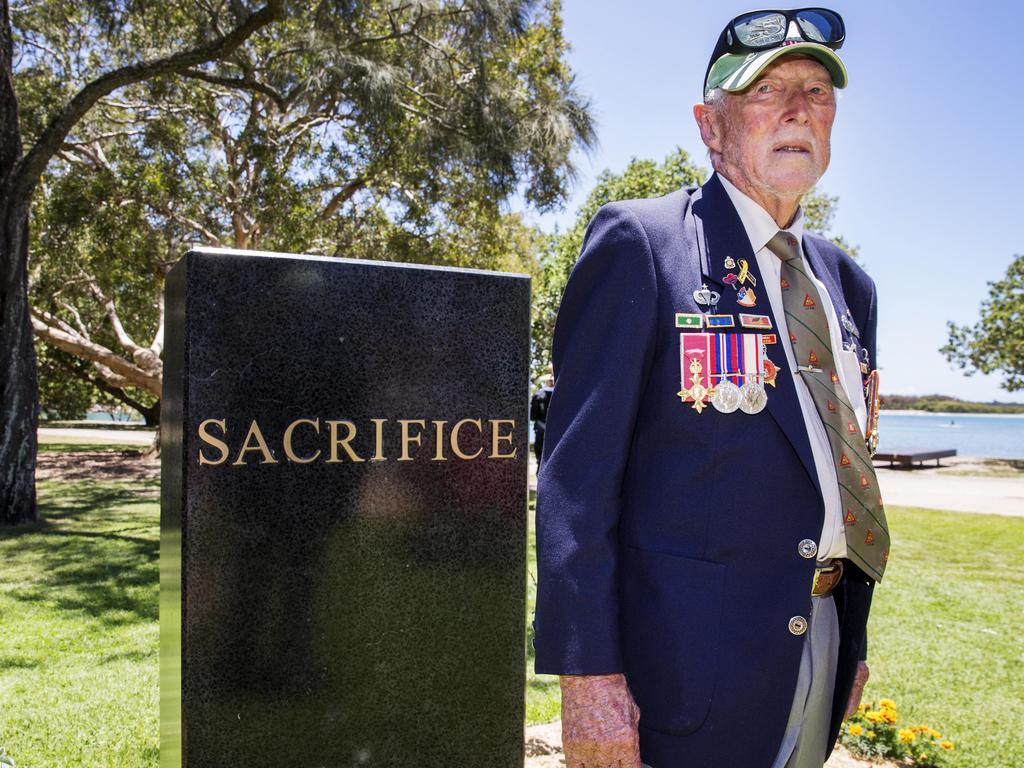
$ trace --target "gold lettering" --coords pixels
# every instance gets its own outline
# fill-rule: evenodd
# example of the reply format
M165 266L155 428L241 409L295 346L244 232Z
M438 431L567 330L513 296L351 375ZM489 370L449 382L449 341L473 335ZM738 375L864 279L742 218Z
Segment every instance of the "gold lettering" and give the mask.
M232 464L236 466L241 465L246 465L245 454L248 451L259 451L263 456L262 464L274 464L278 463L271 453L257 422L253 419L245 439L236 459ZM255 439L256 445L250 445L251 439Z
M351 462L364 462L365 460L357 455L350 445L350 441L356 436L357 430L356 426L353 422L346 420L329 421L331 443L330 458L326 463L342 463L338 456L338 446L342 446ZM348 434L342 439L338 439L338 426L345 425Z
M383 426L387 419L371 419L375 426L375 452L370 461L384 461L386 458L383 453Z
M447 459L444 454L444 428L447 422L443 420L435 420L432 422L435 426L435 454L431 461L446 461Z
M292 462L300 464L306 464L314 462L321 454L319 448L310 458L304 458L300 457L294 452L292 444L292 436L296 427L301 424L309 424L313 426L315 432L319 435L320 430L319 419L314 420L308 419L298 419L289 424L284 433L283 440L283 445L284 451L288 459Z
M421 429L425 428L425 420L412 420L398 419L401 426L401 454L398 461L412 461L408 451L410 443L420 445L422 436L421 433L410 437L409 430L409 424L417 424Z
M511 445L513 438L511 431L506 435L500 434L500 429L502 424L510 424L513 431L515 427L515 421L508 419L491 420L491 453L489 458L500 459L514 459L516 456L517 449L513 448L511 454L501 454L498 447L499 441L506 441Z
M198 429L198 437L204 442L216 448L220 451L221 455L219 459L215 460L208 459L203 453L202 448L199 449L199 465L219 465L225 462L229 456L229 447L225 442L209 434L208 429L208 425L215 424L220 427L222 434L226 433L226 421L217 419L207 419L200 423Z
M454 454L458 457L465 460L469 460L477 458L482 452L483 448L478 449L474 454L466 454L462 452L459 446L459 433L463 425L468 423L476 426L478 431L482 433L483 429L480 419L469 419L467 418L455 423L452 429L451 436L451 447Z

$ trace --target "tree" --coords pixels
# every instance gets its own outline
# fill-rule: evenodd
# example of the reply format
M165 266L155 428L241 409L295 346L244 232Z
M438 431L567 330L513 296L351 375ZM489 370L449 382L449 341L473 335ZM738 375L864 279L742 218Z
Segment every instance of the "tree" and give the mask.
M96 124L62 149L39 207L33 276L33 323L38 337L93 362L96 374L114 388L127 384L159 394L160 368L137 358L152 345L127 343L117 323L135 321L134 337L159 340L157 302L166 269L189 242L535 272L536 236L517 216L502 212L501 202L522 182L537 207L550 207L563 197L570 174L569 149L593 141L591 119L565 65L558 4L552 2L520 18L534 3L461 6L360 4L326 18L314 8L300 9L268 39L243 48L217 67L171 83L149 83L99 106ZM124 269L110 276L108 266L129 251L136 280ZM125 296L142 297L130 311L118 309ZM428 94L418 103L412 91Z
M465 242L490 243L511 233L521 243L532 238L518 219L502 212L501 203L518 188L540 210L560 202L572 173L569 150L593 142L592 120L565 64L558 3L550 2L535 16L535 0L406 3L338 1L292 5L284 18L217 61L194 62L170 77L143 79L102 101L57 147L41 219L52 225L38 234L41 258L33 272L33 327L48 343L92 362L94 374L113 386L159 393L160 289L165 271L187 242L283 250L461 264ZM61 52L77 50L54 6L69 14L72 7L53 2L33 5L21 27L40 38L29 43ZM24 76L26 101L45 113L50 86L58 82L52 58L37 56ZM109 275L111 234L131 232L136 264L121 275ZM119 44L86 46L93 61L127 49L119 36L124 25L93 24ZM188 6L174 7L179 19L160 5L160 29L196 26ZM136 20L130 5L120 10L130 29L147 28L149 7ZM476 251L492 262L508 257L493 247ZM120 311L121 301L135 301L137 311ZM83 57L69 54L70 67Z
M88 2L47 9L42 13L57 11L64 19L84 22L78 26L66 25L63 33L87 39L99 30L122 30L116 65L94 72L88 59L71 63L75 70L40 97L48 103L38 113L46 118L36 126L22 123L13 78L16 55L27 69L37 69L50 58L61 58L31 25L21 25L16 39L8 0L0 0L0 229L0 523L16 523L37 518L34 473L35 466L38 389L27 297L28 219L32 199L40 177L69 134L100 100L118 89L156 77L196 67L233 51L256 31L281 16L284 0L271 0L255 11L240 1L205 15L200 23L183 24L175 17L180 10L172 2L148 11L151 17L161 16L164 34L159 36L159 54L142 42L149 30L142 17L125 32L124 23L129 11L113 2ZM33 129L26 148L22 144L23 128ZM32 7L24 13L31 18L38 7Z
M622 174L615 174L606 169L597 177L597 183L578 212L573 228L549 238L534 298L532 328L532 369L537 378L545 371L550 360L551 340L558 308L563 290L580 251L588 223L602 205L612 201L664 195L682 187L694 187L703 183L707 171L692 164L688 154L679 147L660 164L650 160L633 159ZM814 189L803 198L802 207L806 229L827 235L830 231L838 200ZM848 245L841 236L830 236L831 240L856 258L857 249Z
M1009 392L1024 390L1024 255L1015 255L1008 268L1004 279L988 283L990 293L980 306L980 320L972 326L959 326L951 322L947 323L948 341L940 350L950 362L955 364L969 376L978 371L985 373L1001 373L1004 378L1000 385Z

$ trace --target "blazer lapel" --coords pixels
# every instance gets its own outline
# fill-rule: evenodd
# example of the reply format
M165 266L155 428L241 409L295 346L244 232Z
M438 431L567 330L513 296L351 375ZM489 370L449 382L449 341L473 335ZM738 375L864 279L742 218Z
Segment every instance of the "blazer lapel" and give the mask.
M745 229L716 173L701 188L700 198L694 201L692 207L701 255L702 277L710 289L720 293L717 311L721 313L746 313L767 315L778 338L777 345L768 347L768 355L778 368L775 388L768 387L767 410L786 436L805 468L810 479L820 494L820 487L808 436L793 377L785 353L778 345L791 343L779 335L777 322ZM741 259L745 261L757 284L745 283L755 291L757 305L748 308L737 303L738 293L728 275L739 273ZM737 264L732 268L726 267L727 257Z

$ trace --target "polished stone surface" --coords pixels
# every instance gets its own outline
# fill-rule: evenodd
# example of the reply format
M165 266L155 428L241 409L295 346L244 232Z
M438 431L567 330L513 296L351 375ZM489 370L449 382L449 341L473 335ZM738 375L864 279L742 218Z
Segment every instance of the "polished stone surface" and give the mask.
M168 276L166 368L164 389L161 596L162 766L255 766L517 767L522 765L524 654L529 282L524 276L381 263L206 250L190 252Z

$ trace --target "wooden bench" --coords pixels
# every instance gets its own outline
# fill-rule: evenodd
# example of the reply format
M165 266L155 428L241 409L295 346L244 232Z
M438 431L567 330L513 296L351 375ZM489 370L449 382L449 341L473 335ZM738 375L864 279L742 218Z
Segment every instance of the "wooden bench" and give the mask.
M919 466L923 466L923 461L935 459L936 466L940 466L940 459L943 458L956 456L958 452L954 449L946 449L937 451L906 453L876 453L874 457L874 461L889 461L890 467L899 464L905 467L913 468L913 463L917 462Z

